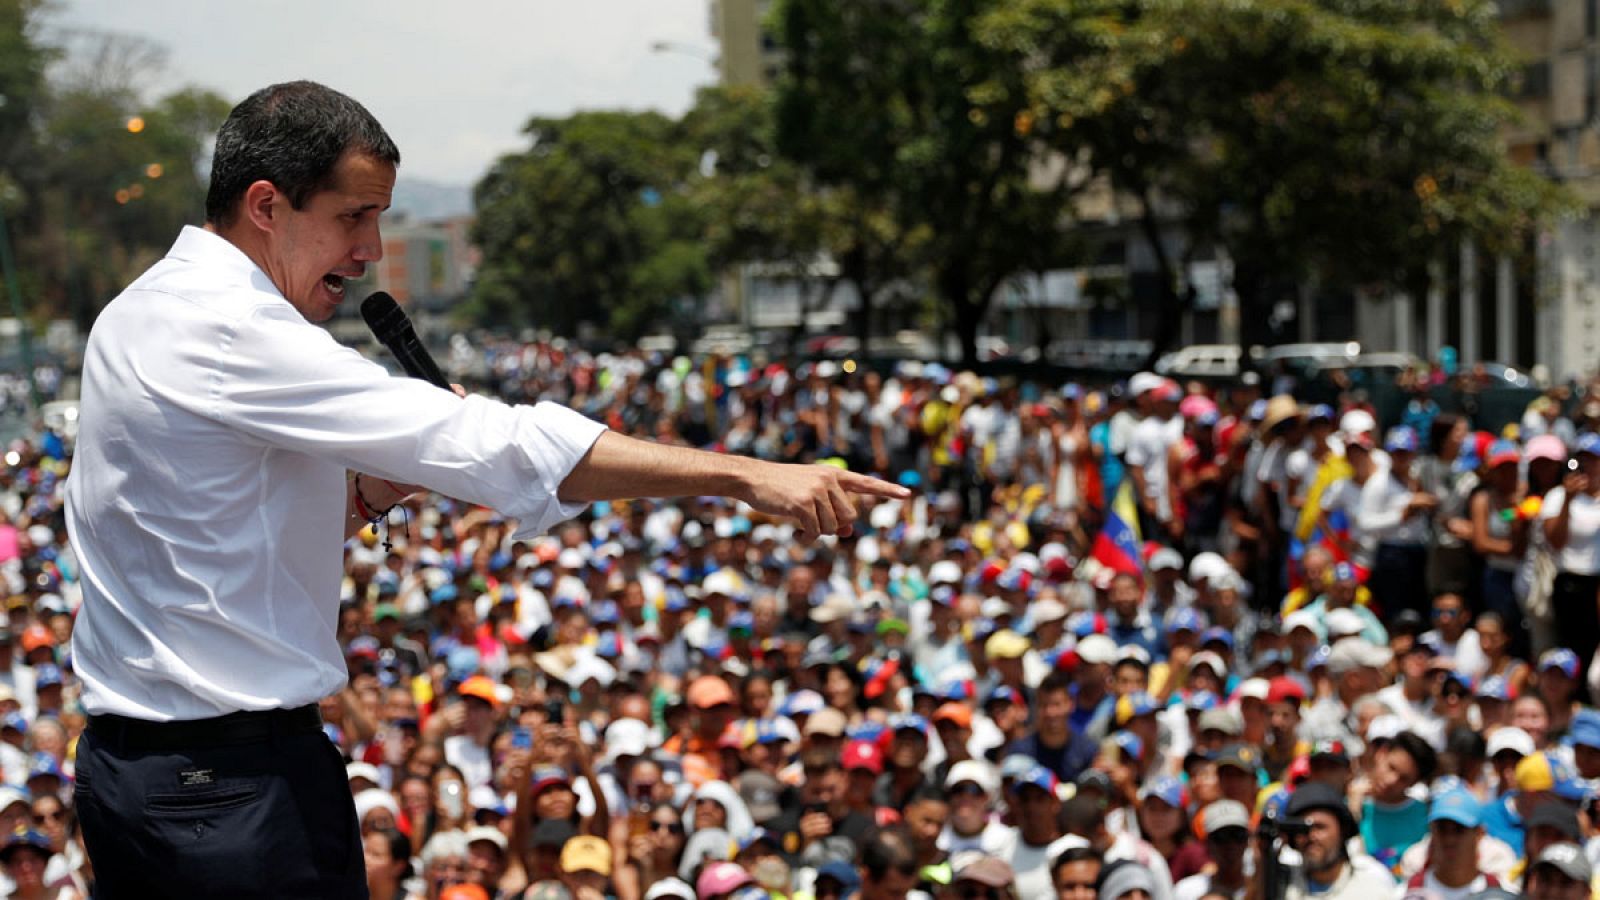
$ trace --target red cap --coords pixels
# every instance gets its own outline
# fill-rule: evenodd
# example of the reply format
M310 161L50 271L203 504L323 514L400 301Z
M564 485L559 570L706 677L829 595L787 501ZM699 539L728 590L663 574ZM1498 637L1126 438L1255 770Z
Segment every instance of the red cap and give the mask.
M881 748L871 742L858 740L852 742L845 747L842 756L842 765L847 772L854 769L863 768L874 774L881 774L883 769L883 754Z
M1297 704L1302 703L1306 697L1304 689L1299 682L1286 676L1281 676L1271 680L1266 700L1269 704L1286 701L1291 701Z

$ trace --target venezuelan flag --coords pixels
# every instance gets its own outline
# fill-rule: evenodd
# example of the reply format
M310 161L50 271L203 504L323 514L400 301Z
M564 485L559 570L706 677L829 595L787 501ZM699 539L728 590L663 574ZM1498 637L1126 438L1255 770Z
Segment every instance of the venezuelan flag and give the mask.
M1141 542L1137 509L1134 499L1132 480L1122 482L1108 512L1106 520L1093 545L1091 555L1103 565L1117 571L1137 575L1142 574L1141 556L1139 550Z

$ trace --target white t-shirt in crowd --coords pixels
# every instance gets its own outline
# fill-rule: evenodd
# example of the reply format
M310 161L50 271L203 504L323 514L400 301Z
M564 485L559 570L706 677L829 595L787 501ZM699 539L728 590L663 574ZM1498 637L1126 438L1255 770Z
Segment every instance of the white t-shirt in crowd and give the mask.
M1572 500L1567 543L1555 554L1559 571L1575 574L1586 575L1600 574L1600 501L1591 495L1581 495ZM1546 493L1541 509L1541 518L1547 520L1558 516L1568 499L1564 487L1559 486Z

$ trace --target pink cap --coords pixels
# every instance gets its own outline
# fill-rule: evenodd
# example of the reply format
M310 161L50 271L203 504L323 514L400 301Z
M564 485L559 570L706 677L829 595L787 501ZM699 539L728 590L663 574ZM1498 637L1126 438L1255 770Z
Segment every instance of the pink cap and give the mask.
M696 894L703 898L728 893L739 887L753 883L753 879L744 868L734 863L721 861L709 863L701 873L696 884Z
M1533 438L1526 446L1525 456L1530 461L1541 459L1564 461L1567 457L1567 449L1560 438L1550 433Z

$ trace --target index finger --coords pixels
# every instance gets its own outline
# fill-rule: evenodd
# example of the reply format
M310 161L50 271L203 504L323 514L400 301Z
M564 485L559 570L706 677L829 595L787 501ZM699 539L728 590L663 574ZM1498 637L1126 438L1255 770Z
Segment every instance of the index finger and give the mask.
M896 499L905 499L911 497L911 491L905 487L873 477L841 470L838 482L842 488L853 493L877 496Z

